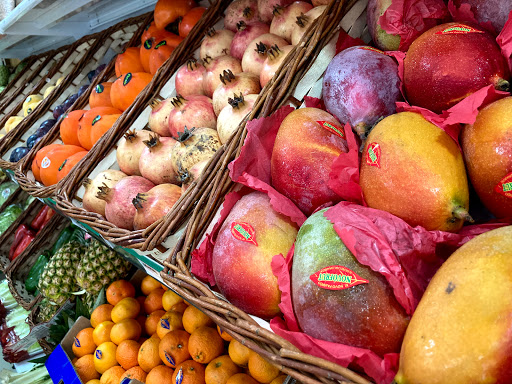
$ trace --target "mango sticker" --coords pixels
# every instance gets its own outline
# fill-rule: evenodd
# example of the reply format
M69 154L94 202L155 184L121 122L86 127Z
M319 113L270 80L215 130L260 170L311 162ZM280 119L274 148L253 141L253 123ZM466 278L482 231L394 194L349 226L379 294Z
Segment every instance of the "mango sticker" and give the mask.
M95 91L97 92L95 93L102 93L104 90L104 86L102 84L98 84L96 87Z
M507 175L496 185L494 190L499 194L500 194L508 198L512 198L512 172Z
M479 33L484 33L484 31L479 30L475 28L462 24L459 24L452 26L445 29L441 31L436 32L436 35L443 34L458 34Z
M175 383L176 384L181 384L183 380L184 375L183 374L183 369L181 366L176 376Z
M124 78L123 83L124 87L125 86L129 83L132 78L132 73L127 73Z
M249 224L244 222L233 222L231 225L231 232L233 237L241 241L248 242L258 246L258 245L255 239L255 231L253 227Z
M44 169L48 168L51 164L51 160L47 157L45 156L41 162L41 168L45 168Z
M322 128L323 128L336 135L343 139L345 139L345 133L343 127L341 127L337 125L330 122L324 121L318 121L316 122L322 126Z
M381 150L380 146L378 143L372 142L372 143L368 145L366 156L366 162L371 166L375 166L379 168L380 168Z
M310 278L319 288L330 290L344 290L360 284L368 284L369 281L358 276L355 272L344 266L335 265L323 268L310 276Z

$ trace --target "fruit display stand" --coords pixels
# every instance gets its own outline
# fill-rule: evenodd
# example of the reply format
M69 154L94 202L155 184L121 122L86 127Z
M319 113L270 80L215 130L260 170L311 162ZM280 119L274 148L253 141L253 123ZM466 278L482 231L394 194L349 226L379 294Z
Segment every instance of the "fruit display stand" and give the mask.
M9 163L9 156L16 146L23 145L26 141L37 129L43 121L53 118L53 109L64 102L68 97L77 92L79 88L87 83L87 74L92 70L98 67L104 61L109 62L112 56L121 51L125 43L129 41L133 35L143 28L147 15L143 15L122 22L102 32L90 36L86 36L73 45L73 55L66 61L48 84L54 84L58 78L65 77L64 81L36 108L37 115L31 115L24 119L10 137L6 136L8 143L4 144L2 152L3 160L9 164L3 167L12 169L16 167L15 163Z

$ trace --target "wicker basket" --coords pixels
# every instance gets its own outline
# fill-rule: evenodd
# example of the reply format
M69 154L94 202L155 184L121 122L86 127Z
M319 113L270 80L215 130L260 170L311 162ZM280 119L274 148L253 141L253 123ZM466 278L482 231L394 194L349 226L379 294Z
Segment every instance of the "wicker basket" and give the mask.
M74 43L68 52L69 56L46 86L54 85L58 78L65 77L64 81L28 116L18 126L0 151L4 164L0 160L0 165L6 168L15 169L17 164L8 161L11 152L16 146L24 144L29 136L33 134L42 122L53 117L53 109L64 101L70 95L77 92L81 85L88 83L87 74L101 64L104 59L108 63L113 55L121 51L124 46L137 31L143 28L143 23L148 15L143 15L122 22L102 32L87 36ZM47 88L43 86L41 93Z
M56 197L57 208L66 215L86 224L96 231L105 239L117 245L135 247L143 243L142 231L130 231L119 228L107 221L100 215L86 211L82 208L81 199L84 190L80 187L85 177L93 177L101 171L116 166L115 151L118 142L129 128L143 129L147 124L151 100L156 97L167 97L174 89L174 74L186 61L190 57L188 52L192 52L199 48L204 32L218 22L224 10L230 2L229 0L219 0L208 8L201 19L187 37L175 50L167 62L159 69L152 82L139 96L131 109L126 111L121 118L126 117L120 125L118 120L112 129L100 140L101 152L90 153L90 161L94 163L92 173L83 168L78 166L70 173L71 177ZM83 161L88 161L89 154ZM120 128L115 131L116 125Z
M0 269L5 272L11 263L9 259L9 251L12 244L13 244L16 230L21 224L29 224L39 211L44 205L37 200L33 200L27 208L0 237ZM29 196L24 191L20 190L15 192L16 196L12 202L12 204L20 204L25 202Z
M115 53L119 53L127 46L136 46L145 27L150 20L151 14L145 14L119 23L105 31L103 43L98 48L91 61L80 73L72 84L72 89L76 89L80 86L80 82L87 74L91 68L97 66L107 50L109 49ZM16 179L22 188L32 195L41 198L53 196L58 189L67 181L68 176L55 185L49 186L45 186L35 180L32 173L31 168L32 160L41 148L52 143L63 143L60 139L60 125L63 119L59 119L57 123L34 147L19 163L15 175ZM89 87L87 91L80 96L71 107L70 110L85 109L88 105L90 93L101 82L109 80L114 74L115 59L111 58L106 68L97 76ZM34 132L40 121L38 121L32 128L24 134L21 140L25 139ZM67 92L59 98L60 102L67 97ZM89 163L82 163L81 167L86 168ZM39 120L45 120L44 116Z
M268 323L256 320L231 304L205 284L194 278L190 272L190 258L192 250L196 248L223 201L225 195L236 186L230 179L227 165L239 155L246 135L245 122L241 122L237 133L228 142L222 156L212 169L210 175L206 174L200 178L191 194L199 199L192 209L192 216L183 235L164 264L166 268L161 274L162 279L173 290L203 311L235 339L261 355L279 368L285 373L304 383L370 383L367 379L348 369L328 361L303 353L290 343L269 330ZM366 20L365 12L367 1L347 1L332 2L313 28L307 31L303 41L308 42L294 53L294 57L288 57L283 64L279 73L266 87L266 94L257 101L254 109L247 119L266 117L282 106L290 103L295 106L301 105L301 100L317 83L334 54L334 42L341 26L355 37L361 37L365 34ZM176 229L180 219L179 215L188 207L176 207L176 212L172 212L150 233L143 247L149 249L160 242Z
M40 255L45 251L51 249L60 234L61 230L69 224L68 220L60 215L55 214L45 226L37 235L33 242L12 262L5 272L10 290L16 301L26 310L30 310L39 297L27 292L25 286L25 281L28 276L30 270L37 260Z

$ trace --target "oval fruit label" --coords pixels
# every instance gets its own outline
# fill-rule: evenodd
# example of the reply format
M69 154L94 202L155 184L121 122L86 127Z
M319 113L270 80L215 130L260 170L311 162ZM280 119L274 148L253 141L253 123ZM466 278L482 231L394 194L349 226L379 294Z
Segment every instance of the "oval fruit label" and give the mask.
M97 359L101 359L102 358L102 354L101 350L96 350L95 355Z
M123 83L124 87L125 86L129 83L132 78L132 73L127 73L124 78Z
M347 267L335 265L336 266L330 266L323 268L310 276L310 278L319 288L330 290L344 290L360 284L368 284L369 281L360 277L354 272Z
M44 169L48 168L51 164L51 160L47 157L45 156L41 162L41 168L45 168Z
M170 329L170 324L168 320L169 319L161 319L161 324L162 328L166 329Z
M453 26L452 26L445 29L441 31L436 32L436 35L443 34L458 34L479 33L484 33L484 31L482 31L464 24L458 24Z
M379 144L374 142L372 142L372 143L368 145L366 156L366 162L371 166L375 166L380 168L381 149Z
M233 222L231 225L231 232L233 236L237 239L241 241L252 243L256 246L258 245L255 239L255 231L253 227L249 224L244 222Z
M58 170L61 171L64 167L68 160L67 158L65 161L64 159L64 161L61 165Z
M494 190L499 194L500 194L508 198L512 198L512 172L507 175L496 185Z
M166 351L164 353L165 357L169 364L172 364L170 365L175 366L175 361L173 357Z
M152 48L152 46L153 42L151 38L149 39L147 39L144 43L144 45L143 43L144 48L148 50Z
M74 340L74 345L78 348L82 347L81 346L79 339L75 337Z
M93 120L91 125L94 126L96 122L97 123L101 118L101 115L97 115Z
M98 93L98 94L103 92L104 90L104 86L100 84L98 84L95 89L96 93Z
M318 121L316 122L322 126L322 128L323 128L336 135L343 139L345 139L345 135L344 128L330 122L324 121Z
M176 376L175 383L177 384L181 384L183 380L183 370L181 366Z
M160 42L155 46L156 47L153 49L158 49L159 47L164 46L167 44L165 40L164 40Z

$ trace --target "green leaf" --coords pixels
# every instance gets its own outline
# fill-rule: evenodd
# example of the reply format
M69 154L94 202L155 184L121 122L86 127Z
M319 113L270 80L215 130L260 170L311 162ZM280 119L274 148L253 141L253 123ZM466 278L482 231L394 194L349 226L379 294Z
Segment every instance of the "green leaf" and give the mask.
M82 300L81 297L77 297L76 302L76 308L75 310L76 318L83 316L87 318L90 318L90 314L89 310Z
M99 306L103 304L107 303L106 296L106 294L105 285L100 291L95 301L92 309L91 312Z

